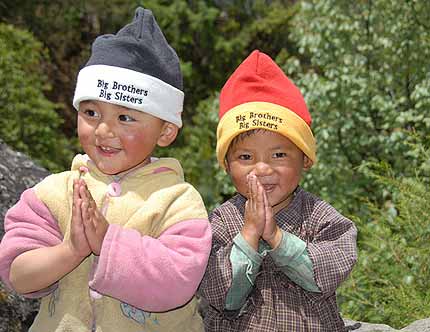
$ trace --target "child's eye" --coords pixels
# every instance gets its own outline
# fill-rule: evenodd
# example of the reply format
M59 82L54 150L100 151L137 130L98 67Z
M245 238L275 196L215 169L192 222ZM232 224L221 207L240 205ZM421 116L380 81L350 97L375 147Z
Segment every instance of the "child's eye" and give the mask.
M120 114L122 115L118 115L120 116L118 117L120 121L125 122L130 122L137 121L134 118L129 115L124 114Z
M238 157L238 159L243 160L251 160L251 155L249 154L240 154Z
M277 152L273 154L273 157L276 158L284 158L288 155L286 153L282 152Z
M84 109L83 112L86 116L91 117L97 117L98 115L99 114L95 111L91 109Z

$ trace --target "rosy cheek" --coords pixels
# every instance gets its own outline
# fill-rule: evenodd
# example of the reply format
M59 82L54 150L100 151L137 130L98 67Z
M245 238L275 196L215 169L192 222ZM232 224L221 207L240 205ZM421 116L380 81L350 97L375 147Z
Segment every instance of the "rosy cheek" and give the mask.
M124 132L122 136L120 138L121 144L123 147L127 147L129 149L136 149L137 151L142 150L143 147L144 149L143 142L147 142L147 140L144 134L140 131L131 131L129 132Z
M136 132L127 132L122 135L122 140L132 144L138 144L138 142L144 142L144 136L142 133Z
M131 140L135 139L139 136L142 136L137 134L137 133L126 133L123 135L124 139Z
M93 135L94 135L94 128L83 120L84 119L79 118L78 121L77 131L78 133L79 138L87 138Z
M86 143L88 140L88 136L89 138L88 132L85 131L81 129L82 130L78 130L78 136L79 140L82 145Z
M134 139L143 137L146 131L145 127L139 126L129 126L127 127L122 127L118 132L118 136L120 136L126 139Z

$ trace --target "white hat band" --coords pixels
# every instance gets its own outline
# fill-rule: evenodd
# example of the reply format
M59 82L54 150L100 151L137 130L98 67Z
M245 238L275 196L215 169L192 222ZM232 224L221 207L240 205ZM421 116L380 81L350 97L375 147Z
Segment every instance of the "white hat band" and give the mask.
M183 108L184 93L180 90L155 77L124 68L105 65L91 65L84 68L79 72L73 101L73 105L78 111L80 102L86 100L96 100L115 104L147 113L176 125L182 127L181 115Z

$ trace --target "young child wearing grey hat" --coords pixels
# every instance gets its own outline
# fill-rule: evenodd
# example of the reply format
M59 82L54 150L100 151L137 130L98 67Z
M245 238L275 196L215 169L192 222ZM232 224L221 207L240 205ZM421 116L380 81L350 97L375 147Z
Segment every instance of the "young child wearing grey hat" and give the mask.
M151 155L156 146L166 147L174 141L181 126L181 114L183 106L182 78L177 55L167 42L150 10L137 8L134 20L114 35L100 35L92 45L91 57L78 76L73 104L78 112L78 136L85 154L75 156L71 170L49 176L32 188L25 191L16 205L9 210L5 219L5 234L0 245L0 277L7 286L29 298L42 298L40 310L30 331L95 331L99 332L140 331L202 331L202 322L197 312L194 294L204 273L211 246L211 232L204 203L196 189L184 181L183 171L178 161L172 158L156 158Z

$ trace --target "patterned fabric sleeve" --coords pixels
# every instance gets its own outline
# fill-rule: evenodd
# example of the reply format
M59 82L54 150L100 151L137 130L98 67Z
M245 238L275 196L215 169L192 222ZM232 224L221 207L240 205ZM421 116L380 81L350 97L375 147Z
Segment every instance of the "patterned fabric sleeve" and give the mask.
M234 239L234 244L230 256L233 272L232 286L228 292L226 299L226 309L231 310L238 310L244 305L247 297L251 291L262 261L268 253L274 261L287 276L294 282L306 290L313 292L320 292L314 277L312 262L309 257L306 248L306 242L294 235L288 232L282 231L283 235L280 244L276 249L272 250L261 241L257 253L247 242L239 232Z
M215 210L210 214L209 218L212 228L212 249L210 254L207 268L199 289L199 293L208 303L212 307L218 311L223 312L226 301L226 296L232 282L232 267L229 259L233 244L233 240L229 235L220 215Z
M229 258L233 269L233 278L231 287L227 294L225 308L228 310L238 310L244 305L247 297L251 291L262 261L264 257L254 250L246 241L240 233L238 233L233 240L234 244Z
M357 259L357 251L356 242L357 232L356 228L352 222L343 216L327 203L321 201L314 211L313 221L314 231L313 240L308 243L307 250L310 258L313 264L315 277L318 286L322 293L328 295L333 294L338 287L349 275Z
M295 235L284 231L282 231L283 235L281 242L277 248L270 252L272 259L291 280L306 290L313 292L320 292L315 280L313 270L313 266L306 249L306 243Z

